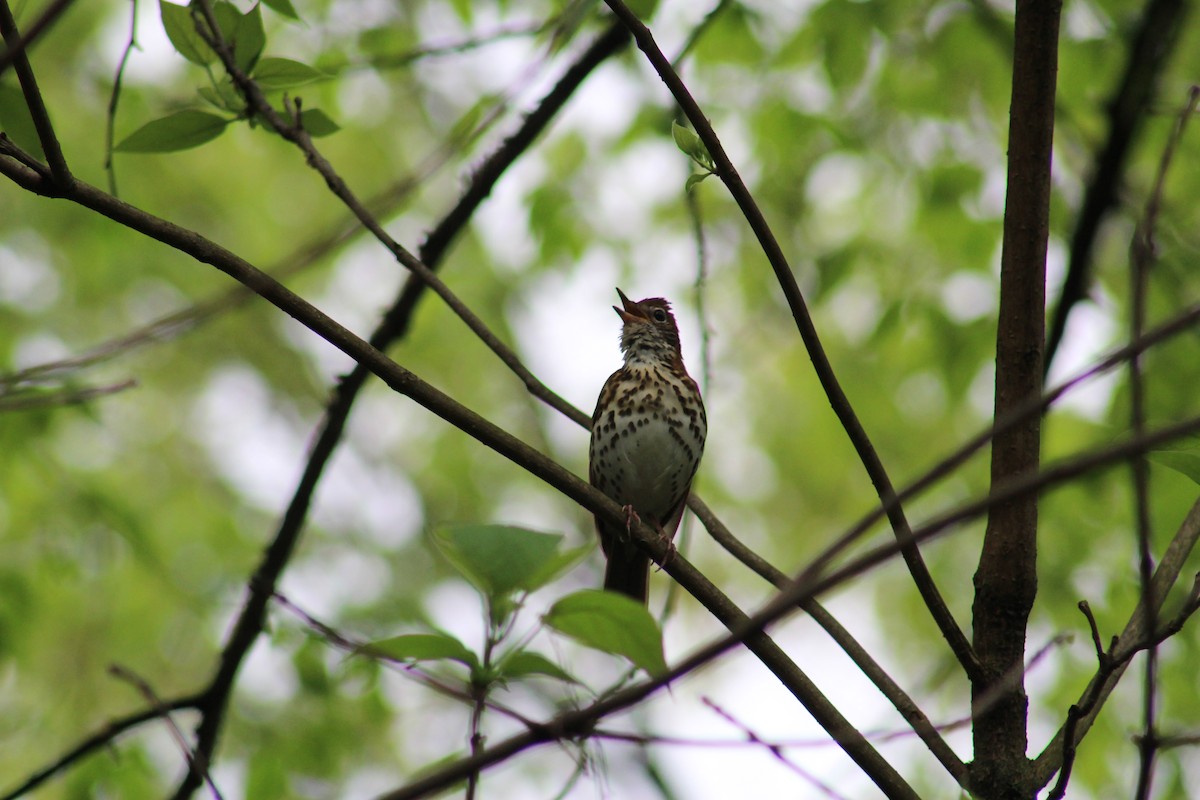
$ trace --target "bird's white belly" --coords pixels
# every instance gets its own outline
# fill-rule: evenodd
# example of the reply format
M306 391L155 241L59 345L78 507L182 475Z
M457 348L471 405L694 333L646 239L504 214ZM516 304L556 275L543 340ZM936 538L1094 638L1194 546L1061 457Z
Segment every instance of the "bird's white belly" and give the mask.
M613 498L623 505L629 504L641 515L661 523L674 509L694 471L684 466L691 458L668 424L660 420L651 420L613 443L610 457L619 469L613 484Z

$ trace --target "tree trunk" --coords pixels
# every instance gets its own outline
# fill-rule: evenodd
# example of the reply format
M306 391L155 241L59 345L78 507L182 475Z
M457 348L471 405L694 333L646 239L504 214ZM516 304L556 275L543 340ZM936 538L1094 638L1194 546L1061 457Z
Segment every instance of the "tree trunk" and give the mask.
M1013 82L1010 116L1008 174L997 341L995 415L997 420L1041 392L1044 343L1045 276L1060 0L1017 0ZM980 561L974 580L976 592L973 607L974 648L983 668L983 679L972 684L974 761L970 770L974 794L987 800L1029 800L1036 792L1027 774L1027 699L1022 682L1026 625L1036 593L1037 495L1032 494L993 506L988 519ZM993 487L1038 469L1040 453L1040 415L1034 414L994 438L990 473Z

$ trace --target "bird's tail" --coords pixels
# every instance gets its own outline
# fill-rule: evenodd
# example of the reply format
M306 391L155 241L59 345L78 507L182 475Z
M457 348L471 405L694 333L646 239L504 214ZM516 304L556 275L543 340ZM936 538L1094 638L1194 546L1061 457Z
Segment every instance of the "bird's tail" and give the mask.
M605 589L622 593L643 604L647 603L649 569L650 559L634 547L617 546L608 556L604 585Z

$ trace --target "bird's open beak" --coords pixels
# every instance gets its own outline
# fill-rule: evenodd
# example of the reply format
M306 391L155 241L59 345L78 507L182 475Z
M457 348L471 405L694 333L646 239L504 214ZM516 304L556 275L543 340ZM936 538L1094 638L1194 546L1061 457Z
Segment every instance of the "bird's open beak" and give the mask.
M647 313L636 303L632 301L618 288L616 290L621 300L623 307L612 306L625 323L637 321L638 322L645 322L649 320Z

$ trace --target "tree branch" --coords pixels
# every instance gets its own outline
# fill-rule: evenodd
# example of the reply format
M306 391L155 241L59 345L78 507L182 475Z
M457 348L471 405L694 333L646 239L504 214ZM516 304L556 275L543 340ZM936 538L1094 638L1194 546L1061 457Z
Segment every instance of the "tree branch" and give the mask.
M1120 680L1132 657L1154 640L1147 625L1150 616L1140 601L1131 614L1122 632L1101 662L1096 674L1068 713L1066 721L1032 764L1032 778L1035 789L1045 786L1057 771L1062 773L1052 795L1063 796L1076 749L1091 727L1107 699ZM1169 591L1176 583L1200 535L1200 501L1196 501L1163 554L1151 582L1151 612L1156 613L1161 609Z
M11 42L5 37L6 47L4 51L0 53L0 76L17 60L23 57L28 49L71 4L74 0L52 0L40 17L31 24L24 33Z
M1046 263L1058 37L1061 0L1018 0L1016 9L1006 209L1004 223L996 362L995 417L999 418L1041 395ZM1027 702L1022 672L1012 672L1023 664L1027 619L1036 594L1038 496L1031 493L990 508L978 569L974 577L973 629L975 649L986 674L972 681L974 761L971 767L972 791L989 800L1028 798L1031 793L1026 785ZM993 487L1037 470L1040 458L1040 416L1031 416L993 438L991 476ZM983 696L997 697L986 708L980 707ZM998 697L999 684L1010 675Z
M7 0L0 0L0 30L12 59L12 66L16 71L23 95L30 113L42 148L55 181L64 187L69 186L72 177L59 143L31 66L25 46L17 28Z
M202 700L202 694L193 694L156 704L142 711L133 713L110 721L100 730L85 738L55 761L32 774L22 783L0 796L0 800L14 800L34 790L51 778L100 749L108 746L123 733L160 718L167 712L196 708Z
M1102 148L1096 153L1091 175L1071 239L1067 271L1051 321L1046 347L1045 370L1049 370L1065 332L1069 316L1076 304L1086 299L1090 288L1094 247L1101 224L1109 211L1116 203L1129 155L1155 90L1158 79L1177 43L1191 4L1183 0L1149 0L1131 38L1126 66L1114 95L1108 104L1108 136Z
M965 788L967 776L966 766L940 735L937 729L912 699L834 617L815 599L800 602L799 607L813 618L843 650L864 674L892 704L934 756L958 783ZM774 586L782 590L790 585L792 579L737 539L698 496L692 495L688 504L715 540L736 558Z
M372 371L360 361L335 389L302 476L273 539L251 581L244 607L222 652L219 667L210 686L210 702L197 729L196 753L213 753L237 671L264 624L268 602L300 536L316 487L342 436L349 413ZM449 247L508 167L527 149L594 68L622 47L627 38L619 27L613 26L573 65L513 136L509 137L476 172L460 200L427 237L419 251L421 272L411 274L400 294L371 336L370 345L381 352L406 333L420 292L412 289L414 283L422 287L429 285L425 279L439 265ZM176 798L186 798L199 787L199 775L190 770L176 792ZM370 220L369 228L382 230L367 210L350 197L352 210L361 221ZM538 382L547 395L558 397Z
M563 713L541 726L513 737L473 757L460 760L384 796L379 800L400 800L425 796L459 782L469 771L500 763L520 751L543 743L589 735L598 719L637 703L669 683L711 661L750 638L793 611L795 607L853 579L897 556L904 544L896 540L872 549L834 571L825 574L821 565L828 563L830 551L841 549L840 542L859 538L869 527L855 526L842 536L774 598L724 636L709 643L670 668L666 674L608 696L587 708ZM1126 461L1133 453L1144 452L1200 429L1200 416L1132 440L1092 451L1033 474L1016 478L994 489L988 496L967 503L933 519L913 532L916 542L931 540L987 513L991 506L1042 491L1074 479L1086 473ZM707 583L682 556L676 555L662 567L690 591L693 576ZM657 563L667 550L661 539L643 540L644 525L637 523L631 533ZM1155 581L1165 594L1175 576ZM1159 567L1176 562L1169 549ZM691 592L708 607L707 594Z
M835 413L846 432L876 490L898 540L906 542L903 556L921 596L950 647L969 676L979 675L979 666L970 645L940 594L918 550L911 541L912 531L886 471L863 427L836 377L789 264L766 220L724 149L713 128L671 64L655 43L652 33L621 0L604 0L632 34L639 47L672 94L703 142L716 166L716 172L727 188L753 231L776 276L822 387Z

